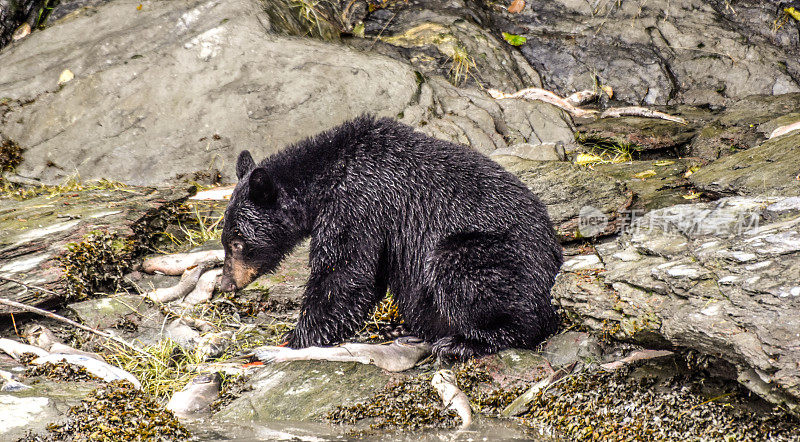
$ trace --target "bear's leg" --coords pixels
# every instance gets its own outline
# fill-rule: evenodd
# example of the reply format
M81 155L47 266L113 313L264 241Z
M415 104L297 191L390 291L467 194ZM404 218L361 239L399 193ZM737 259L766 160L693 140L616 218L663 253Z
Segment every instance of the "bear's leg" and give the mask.
M326 265L320 270L315 270L312 265L312 274L307 284L299 318L296 328L287 336L288 346L294 348L332 345L354 335L363 324L366 318L374 309L386 293L386 285L380 281L376 282L374 271L369 272L362 269L348 268L347 264Z
M449 325L450 331L434 343L433 350L436 355L460 360L496 352L508 347L533 348L549 335L557 331L558 317L550 299L550 291L555 273L554 267L538 261L524 245L503 234L472 232L449 236L438 245L426 263L426 272L430 272L428 279L432 284L433 300L443 321Z

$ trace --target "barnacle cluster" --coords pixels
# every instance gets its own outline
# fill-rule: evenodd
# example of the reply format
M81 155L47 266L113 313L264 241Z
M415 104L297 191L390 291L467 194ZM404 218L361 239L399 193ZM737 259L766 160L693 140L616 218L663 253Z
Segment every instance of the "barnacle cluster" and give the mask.
M70 364L65 361L61 361L57 363L49 362L38 365L31 365L26 368L25 372L25 376L29 378L43 376L49 379L67 381L85 381L100 380L98 378L87 371L86 368Z
M27 441L41 440L70 441L141 441L162 440L179 441L188 439L191 435L179 422L172 413L168 411L153 398L136 389L129 383L122 381L114 381L95 390L83 401L69 410L67 421L48 425L49 434L42 436L30 435L20 440Z

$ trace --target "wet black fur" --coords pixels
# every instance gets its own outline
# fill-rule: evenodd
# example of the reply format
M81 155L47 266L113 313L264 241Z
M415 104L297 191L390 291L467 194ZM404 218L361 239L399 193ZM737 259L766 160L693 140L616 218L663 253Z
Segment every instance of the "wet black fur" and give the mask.
M240 179L226 213L223 242L229 254L231 241L238 238L245 243L245 257L263 273L272 271L296 243L311 235L310 274L297 327L288 339L290 347L333 344L353 335L389 289L399 304L408 332L433 343L436 354L464 359L511 347L532 348L557 329L558 319L549 294L563 257L544 206L518 179L482 155L466 147L427 137L393 120L361 117L281 151L255 166L248 152L241 153L237 170Z

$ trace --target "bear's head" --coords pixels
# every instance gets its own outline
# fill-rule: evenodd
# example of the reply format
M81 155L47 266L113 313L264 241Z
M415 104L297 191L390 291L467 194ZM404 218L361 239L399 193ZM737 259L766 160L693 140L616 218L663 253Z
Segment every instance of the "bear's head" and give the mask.
M273 179L265 167L257 167L249 151L243 151L238 157L236 171L239 180L226 210L222 239L225 257L221 287L222 291L231 291L245 287L260 275L274 270L283 258L302 237L301 218L302 208Z

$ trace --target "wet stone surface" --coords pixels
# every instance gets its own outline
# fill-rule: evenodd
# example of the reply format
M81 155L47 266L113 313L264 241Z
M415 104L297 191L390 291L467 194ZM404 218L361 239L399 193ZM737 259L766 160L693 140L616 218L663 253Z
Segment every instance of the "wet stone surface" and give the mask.
M175 216L170 212L191 194L186 190L126 187L117 189L108 189L65 191L22 200L18 200L6 195L0 198L0 275L60 293L67 293L66 278L60 259L68 252L67 244L84 242L92 232L102 232L109 235L112 249L115 244L136 246L152 232L165 229L167 220ZM55 295L37 290L28 290L23 286L0 279L0 290L10 299L35 305L54 300ZM11 311L5 306L0 306L0 314ZM87 257L97 257L96 252L87 251Z

